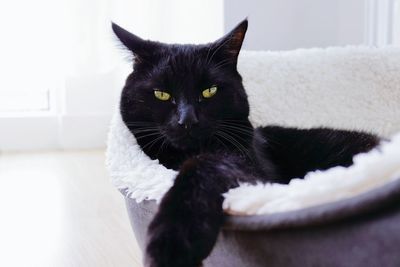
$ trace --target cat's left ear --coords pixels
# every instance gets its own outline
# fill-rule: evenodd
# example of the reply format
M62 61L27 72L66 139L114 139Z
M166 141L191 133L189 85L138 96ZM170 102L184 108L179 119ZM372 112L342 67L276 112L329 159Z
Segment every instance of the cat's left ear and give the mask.
M233 63L236 65L238 56L242 46L248 26L248 22L247 18L240 23L232 30L224 36L212 44L214 45L215 52L222 54L223 57L227 57L232 59Z
M143 39L135 35L124 29L118 25L112 22L112 28L115 34L119 39L124 46L128 49L135 55L135 59L140 61L143 60L147 61L151 61L151 60L155 53L161 46L159 43L147 40L143 40Z

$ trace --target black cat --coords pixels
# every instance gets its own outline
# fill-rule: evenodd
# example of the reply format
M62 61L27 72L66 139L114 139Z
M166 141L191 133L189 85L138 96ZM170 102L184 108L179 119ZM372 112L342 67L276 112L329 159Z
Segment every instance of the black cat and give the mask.
M171 45L150 41L145 41L114 24L112 26L115 33L124 45L134 54L134 70L128 77L122 93L120 108L123 120L135 137L145 153L153 159L158 159L165 167L180 170L175 183L163 198L158 211L148 229L148 242L145 258L146 267L198 267L211 251L224 220L222 205L223 199L222 194L242 181L251 183L256 181L286 183L295 177L302 177L308 172L318 169L323 170L337 165L348 166L352 163L352 155L369 150L378 144L379 138L367 133L319 128L306 130L271 126L254 129L248 119L249 107L247 96L242 84L242 79L236 68L238 55L249 23L245 20L224 37L212 43L201 45Z

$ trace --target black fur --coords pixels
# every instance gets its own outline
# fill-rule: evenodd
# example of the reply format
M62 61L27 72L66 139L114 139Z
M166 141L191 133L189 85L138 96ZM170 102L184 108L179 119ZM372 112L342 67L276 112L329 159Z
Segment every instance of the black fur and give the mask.
M247 19L225 36L213 43L202 45L169 45L143 40L114 24L112 28L120 40L134 55L134 70L128 77L122 93L120 107L123 120L135 137L145 153L154 159L159 159L162 164L169 168L180 170L175 183L162 200L160 207L148 230L148 244L145 257L147 267L198 267L210 253L223 223L222 194L231 188L238 186L239 181L254 182L259 181L268 182L287 183L294 177L302 178L309 171L327 169L334 166L350 166L353 155L370 150L378 144L380 138L366 133L321 128L311 129L300 129L271 126L254 129L248 119L249 113L249 106L241 77L236 68L238 55L247 29ZM170 93L172 98L166 102L154 98L154 88ZM218 87L217 93L211 98L201 97L201 91L214 85Z

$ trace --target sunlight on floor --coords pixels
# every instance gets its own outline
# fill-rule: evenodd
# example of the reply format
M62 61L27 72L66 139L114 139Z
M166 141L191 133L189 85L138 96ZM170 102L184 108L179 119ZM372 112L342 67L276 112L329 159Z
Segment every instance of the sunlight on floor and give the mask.
M128 266L141 266L140 252L130 228L122 196L111 185L104 166L104 151L84 151L25 153L10 153L0 154L0 210L1 214L0 223L0 250L2 255L0 259L0 266L14 266L19 267L30 266L66 266L111 266L121 267Z

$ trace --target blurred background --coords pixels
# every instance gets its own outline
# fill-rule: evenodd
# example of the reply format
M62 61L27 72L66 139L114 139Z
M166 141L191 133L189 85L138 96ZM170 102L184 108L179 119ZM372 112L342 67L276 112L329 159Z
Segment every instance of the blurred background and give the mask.
M246 17L249 19L249 29L244 45L245 50L288 50L302 48L355 45L381 46L400 45L400 0L247 0L37 0L15 0L0 2L0 128L0 208L2 217L0 221L0 250L5 253L0 258L0 266L140 266L140 254L128 224L122 198L109 182L104 166L104 153L109 122L118 102L119 94L125 79L131 68L130 55L121 49L110 28L111 20L143 38L172 43L204 43L217 39Z

